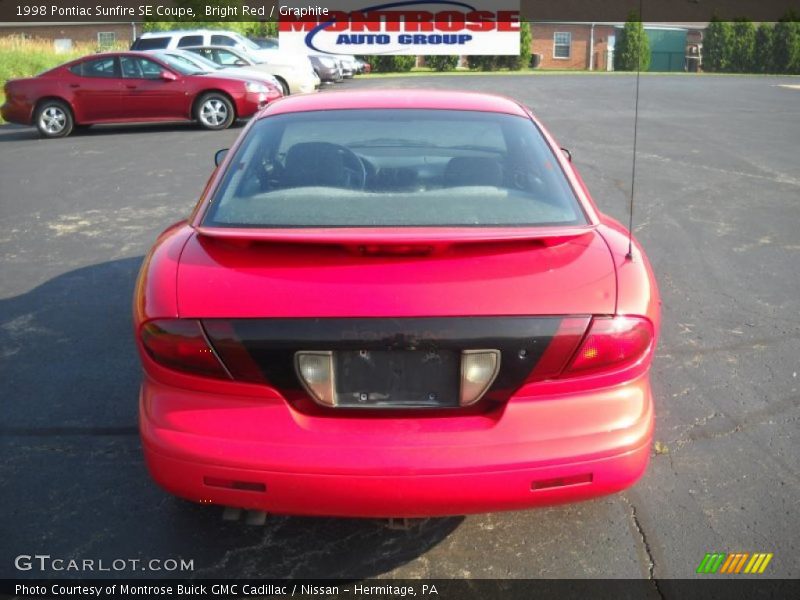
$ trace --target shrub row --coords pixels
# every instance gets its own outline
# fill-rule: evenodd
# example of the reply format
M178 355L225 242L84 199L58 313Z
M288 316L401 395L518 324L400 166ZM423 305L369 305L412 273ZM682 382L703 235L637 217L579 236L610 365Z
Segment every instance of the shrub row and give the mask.
M737 19L733 21L722 21L715 17L710 21L703 38L702 64L705 71L712 72L745 73L775 73L800 74L800 19L796 13L789 10L780 21L774 24L762 23L757 27L748 19Z

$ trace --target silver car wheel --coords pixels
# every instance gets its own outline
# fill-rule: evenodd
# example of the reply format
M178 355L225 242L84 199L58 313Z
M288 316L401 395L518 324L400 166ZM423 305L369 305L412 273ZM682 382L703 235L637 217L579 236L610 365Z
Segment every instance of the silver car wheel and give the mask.
M228 118L228 109L224 102L217 98L209 98L201 107L200 114L200 118L204 125L212 128L221 126Z
M41 112L39 119L40 128L47 133L54 135L63 131L67 124L67 116L63 109L57 106L50 106Z

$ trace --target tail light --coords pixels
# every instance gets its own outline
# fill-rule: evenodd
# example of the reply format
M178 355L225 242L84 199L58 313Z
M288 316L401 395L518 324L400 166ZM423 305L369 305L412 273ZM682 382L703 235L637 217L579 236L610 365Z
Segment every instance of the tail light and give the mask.
M618 369L634 365L644 357L653 342L654 332L652 323L647 318L618 316L594 318L587 334L568 366L562 373L561 377L590 375L597 372Z
M230 379L230 376L210 345L199 322L195 320L181 319L164 319L147 322L140 330L142 343L148 355L157 363L168 368L192 374L222 379Z

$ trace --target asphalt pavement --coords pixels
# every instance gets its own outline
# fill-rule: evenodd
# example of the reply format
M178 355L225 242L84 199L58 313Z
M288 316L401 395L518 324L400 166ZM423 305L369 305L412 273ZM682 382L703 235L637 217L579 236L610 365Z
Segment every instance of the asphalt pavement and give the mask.
M131 301L134 279L143 256L161 229L188 215L212 170L214 151L229 146L242 129L206 133L190 125L97 127L62 140L40 140L32 128L0 126L0 383L0 577L87 576L93 573L17 571L13 558L24 553L83 559L193 559L193 572L96 572L95 576L287 577L690 578L706 552L773 552L765 577L800 577L800 233L800 91L797 78L645 75L640 83L635 229L653 264L663 297L663 332L652 372L657 406L656 447L646 476L628 492L584 503L527 511L430 520L398 532L376 521L271 517L262 526L223 520L223 509L180 501L157 489L145 472L136 429L139 368L131 333ZM339 85L338 89L399 88L398 94L413 94L416 87L469 89L507 94L529 104L572 157L601 209L625 221L630 193L635 77L623 75L477 76L361 79Z

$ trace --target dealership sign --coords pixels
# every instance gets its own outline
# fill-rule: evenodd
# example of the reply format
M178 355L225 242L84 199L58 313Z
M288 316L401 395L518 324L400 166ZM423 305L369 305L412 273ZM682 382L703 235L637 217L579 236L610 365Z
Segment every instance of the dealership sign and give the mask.
M325 7L304 5L298 2L281 4L279 15L279 41L281 50L290 52L371 55L381 54L440 55L519 55L519 5L510 6L510 2L439 0L426 1L404 0L386 2L362 0L360 2L337 2L337 11Z

